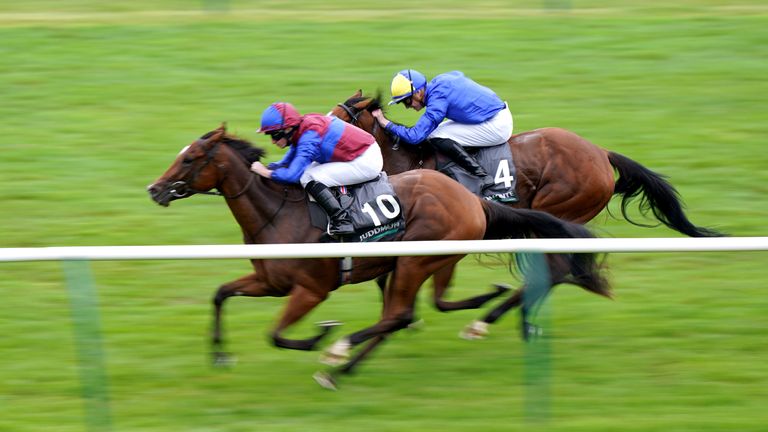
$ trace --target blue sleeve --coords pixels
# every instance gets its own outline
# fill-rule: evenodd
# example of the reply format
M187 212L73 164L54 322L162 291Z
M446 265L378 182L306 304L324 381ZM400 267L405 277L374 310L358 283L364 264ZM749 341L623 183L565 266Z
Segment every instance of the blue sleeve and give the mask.
M295 151L296 155L287 167L275 169L272 173L272 179L285 183L298 183L306 168L313 162L319 160L320 156L320 148L321 138L315 131L306 131L300 138L298 142L295 146Z
M267 165L267 169L274 170L278 168L288 166L292 160L295 156L296 152L296 146L291 146L288 151L280 161L271 163Z
M424 141L437 127L441 122L445 119L448 107L448 101L446 96L436 92L429 96L429 102L425 112L419 119L413 127L407 127L391 122L387 125L386 129L399 137L407 143L412 144L418 144Z

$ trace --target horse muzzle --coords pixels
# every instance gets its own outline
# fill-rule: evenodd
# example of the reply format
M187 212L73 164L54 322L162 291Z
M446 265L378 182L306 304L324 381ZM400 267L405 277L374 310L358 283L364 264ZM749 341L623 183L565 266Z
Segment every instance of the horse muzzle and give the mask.
M170 184L162 182L153 184L148 186L147 190L150 195L151 199L160 205L165 207L169 206L170 202L174 200L190 196L192 193L185 181L178 181Z

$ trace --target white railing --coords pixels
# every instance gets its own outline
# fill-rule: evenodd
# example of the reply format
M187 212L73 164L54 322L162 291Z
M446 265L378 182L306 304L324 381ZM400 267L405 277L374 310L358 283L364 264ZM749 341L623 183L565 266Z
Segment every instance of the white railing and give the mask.
M768 237L719 237L715 238L606 238L584 239L524 239L457 241L388 242L376 243L341 243L234 245L144 246L99 246L20 248L0 248L0 262L21 261L106 260L205 259L257 258L262 259L340 257L406 256L514 252L565 253L570 252L685 252L718 251L768 251Z

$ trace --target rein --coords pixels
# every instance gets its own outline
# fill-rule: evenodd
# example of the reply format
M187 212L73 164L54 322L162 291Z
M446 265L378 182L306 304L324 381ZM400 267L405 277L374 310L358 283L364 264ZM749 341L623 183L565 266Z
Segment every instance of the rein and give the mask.
M359 127L359 116L362 112L362 110L358 110L354 107L350 107L345 103L338 103L337 105L345 111L350 117L350 123L354 125ZM390 134L390 138L392 142L392 149L395 151L399 150L400 146L400 137L395 135L393 138ZM374 121L371 133L374 137L378 131L380 127L378 121ZM384 133L389 134L384 129ZM358 111L356 113L353 109Z

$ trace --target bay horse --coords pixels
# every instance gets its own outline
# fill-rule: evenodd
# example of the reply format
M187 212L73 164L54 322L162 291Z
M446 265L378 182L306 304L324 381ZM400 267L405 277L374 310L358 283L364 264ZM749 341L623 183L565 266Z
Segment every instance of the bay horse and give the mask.
M199 194L218 194L223 196L242 232L246 244L305 243L319 242L323 231L311 225L306 192L300 186L283 184L258 176L250 170L251 163L260 159L265 152L243 139L227 134L224 125L187 145L164 173L147 188L151 198L161 206L168 206L171 201ZM390 180L399 199L407 225L399 241L496 239L514 237L589 238L593 235L583 226L560 220L544 212L511 208L476 197L457 182L435 171L421 170L391 176ZM224 300L232 296L273 297L289 297L280 318L270 334L273 344L286 349L311 350L328 334L330 327L323 326L316 335L305 339L287 339L282 332L301 319L340 286L339 258L316 259L251 259L254 272L219 287L213 298L213 326L211 342L215 361L225 361L221 323ZM366 281L391 272L392 276L384 292L382 316L376 324L341 339L328 350L326 359L347 362L340 371L347 372L388 335L409 325L413 320L416 295L423 282L439 269L456 264L464 255L363 258L354 260L350 284ZM559 262L570 279L598 293L609 296L609 285L602 273L601 264L595 254L559 254ZM348 362L350 349L366 341L371 342Z
M714 230L694 225L685 215L683 204L676 189L662 176L623 155L603 149L571 131L550 127L514 134L508 141L513 156L517 177L516 191L519 202L506 204L514 208L526 208L544 211L564 220L581 224L587 223L600 213L614 196L621 196L621 212L625 219L635 225L648 227L629 218L626 211L633 199L640 198L639 208L644 216L651 211L659 222L674 230L691 237L711 237L724 235ZM427 144L413 145L401 143L379 126L370 111L382 108L379 97L365 97L360 89L344 102L337 104L329 114L356 125L374 135L381 148L384 161L384 171L391 175L417 169L436 169L435 151ZM516 290L512 296L481 318L466 327L461 336L470 339L478 339L488 334L488 327L514 307L522 306L522 337L527 340L528 335L537 331L527 320L528 311L523 303L524 286ZM434 273L434 304L441 312L461 307L465 302L449 302L444 298L455 268L451 266ZM565 282L556 266L550 265L552 286ZM620 177L615 179L614 172ZM547 256L549 262L553 256Z

